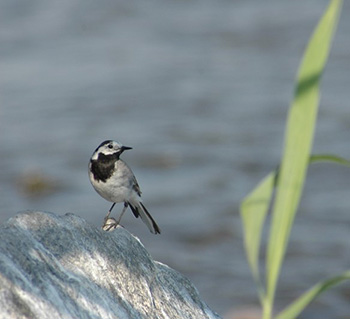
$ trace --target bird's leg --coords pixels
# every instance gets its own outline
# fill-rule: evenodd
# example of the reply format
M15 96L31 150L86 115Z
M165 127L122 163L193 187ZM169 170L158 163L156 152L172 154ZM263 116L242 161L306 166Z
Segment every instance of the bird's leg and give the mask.
M124 207L117 221L113 218L109 218L110 211L111 211L114 206L115 202L112 206L110 210L105 219L104 224L102 227L102 229L106 231L110 231L111 229L115 229L120 222L122 217L126 210L128 206L128 203L126 202L124 202Z
M103 229L107 231L108 231L113 227L114 223L114 222L109 221L110 218L109 217L111 213L111 212L114 207L116 203L113 203L107 214L104 219L104 224L103 222L102 229ZM114 218L111 218L111 220L114 220Z
M114 207L116 203L113 203L106 216L104 219L105 222L108 220L109 216L110 215L112 210Z
M128 203L126 202L124 202L124 207L116 223L118 225L120 222L123 215L128 207Z

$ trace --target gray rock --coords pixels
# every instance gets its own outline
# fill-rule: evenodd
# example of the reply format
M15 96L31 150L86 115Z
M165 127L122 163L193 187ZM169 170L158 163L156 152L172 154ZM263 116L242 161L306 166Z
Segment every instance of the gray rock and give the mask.
M195 287L184 276L165 265L153 260L139 240L121 227L112 232L105 232L86 223L83 219L71 214L60 216L50 213L28 211L19 214L0 226L0 318L133 318L172 318L220 318L201 300Z

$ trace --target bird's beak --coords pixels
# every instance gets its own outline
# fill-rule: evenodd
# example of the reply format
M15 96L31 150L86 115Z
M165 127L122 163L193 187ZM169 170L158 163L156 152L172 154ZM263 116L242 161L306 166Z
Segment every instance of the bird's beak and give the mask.
M124 146L123 146L120 148L122 152L126 150L128 150L132 149L132 147Z

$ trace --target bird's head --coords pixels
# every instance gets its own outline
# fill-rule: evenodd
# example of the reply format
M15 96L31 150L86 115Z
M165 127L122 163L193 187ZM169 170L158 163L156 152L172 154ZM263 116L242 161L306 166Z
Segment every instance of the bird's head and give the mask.
M133 148L126 146L125 146L115 141L111 140L107 140L103 142L96 148L96 149L93 155L92 154L92 159L94 160L98 159L99 155L102 154L106 156L111 155L113 155L120 156L125 150L129 150Z

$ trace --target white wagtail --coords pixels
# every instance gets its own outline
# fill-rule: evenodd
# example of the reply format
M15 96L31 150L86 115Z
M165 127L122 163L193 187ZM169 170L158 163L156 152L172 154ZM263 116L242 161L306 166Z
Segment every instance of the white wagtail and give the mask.
M95 190L105 199L113 203L106 216L102 228L107 231L116 227L119 223L128 206L129 206L137 219L140 216L143 222L147 225L151 232L155 234L160 233L160 229L143 204L141 198L141 190L133 173L126 163L120 159L120 155L126 150L133 149L130 147L124 146L112 140L106 140L100 144L94 152L89 163L89 178ZM124 207L117 222L114 218L108 218L111 212L116 203L120 203L124 201Z

